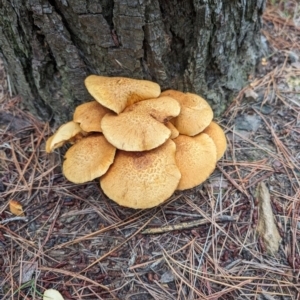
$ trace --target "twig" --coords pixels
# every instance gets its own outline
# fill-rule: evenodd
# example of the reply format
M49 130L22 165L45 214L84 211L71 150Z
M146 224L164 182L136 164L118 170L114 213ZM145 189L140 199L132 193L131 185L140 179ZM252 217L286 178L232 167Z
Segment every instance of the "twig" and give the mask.
M17 221L21 221L28 222L28 218L27 217L23 217L17 216L18 217L14 217L10 218L0 221L1 226L2 225L10 222Z
M202 219L198 220L189 222L185 222L178 224L174 224L166 226L155 228L150 228L145 230L140 233L145 234L154 234L167 232L177 230L182 230L209 223L209 220L205 219ZM227 216L220 216L222 217L217 217L215 221L218 222L235 222L237 219L235 217Z

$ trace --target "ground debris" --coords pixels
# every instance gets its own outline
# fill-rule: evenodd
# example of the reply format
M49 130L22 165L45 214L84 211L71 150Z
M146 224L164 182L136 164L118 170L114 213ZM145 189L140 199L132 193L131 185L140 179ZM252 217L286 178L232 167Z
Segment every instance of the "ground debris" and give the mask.
M9 201L9 205L10 211L11 213L17 216L24 216L24 212L21 204L19 201L12 199Z
M166 226L164 226L156 228L150 228L143 231L142 230L142 234L155 234L172 231L178 230L182 230L195 227L196 226L203 225L209 223L209 219L202 219L198 220L189 222L185 222L178 224L174 224ZM236 221L236 218L229 216L220 216L214 221L219 222L232 222Z
M32 262L24 262L23 264L22 271L22 275L21 282L22 284L27 282L31 280L33 275L37 270L38 266L38 263L36 262L30 263Z
M273 254L277 252L281 241L281 237L276 226L272 209L269 191L264 182L258 184L256 192L256 196L258 200L259 210L259 214L257 230L258 233L262 238L266 246L268 252Z
M43 300L64 300L64 298L62 296L57 290L53 289L49 289L45 291L43 296Z

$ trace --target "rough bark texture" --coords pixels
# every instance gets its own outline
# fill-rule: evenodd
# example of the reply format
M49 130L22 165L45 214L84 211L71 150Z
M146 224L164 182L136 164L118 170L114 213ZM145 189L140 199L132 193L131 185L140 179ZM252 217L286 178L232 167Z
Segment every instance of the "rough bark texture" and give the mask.
M91 73L103 75L150 79L159 83L163 89L173 88L185 91L195 92L206 97L217 115L223 111L235 92L243 87L254 68L260 48L260 38L261 16L265 0L114 0L0 0L0 51L6 65L15 92L22 95L26 105L30 110L44 119L53 116L57 122L61 122L71 118L74 107L80 103L91 99L86 90L83 83L84 78Z

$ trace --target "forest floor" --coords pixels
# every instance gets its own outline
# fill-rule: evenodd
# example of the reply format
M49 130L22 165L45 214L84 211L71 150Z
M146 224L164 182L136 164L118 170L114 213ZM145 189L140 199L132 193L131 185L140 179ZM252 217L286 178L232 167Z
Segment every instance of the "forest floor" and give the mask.
M168 300L175 299L267 299L300 299L300 9L298 0L270 4L265 12L263 33L271 51L259 64L255 76L249 79L249 85L242 90L223 116L218 121L226 131L228 148L210 179L200 186L186 192L178 192L168 201L159 207L148 210L138 211L121 207L103 195L96 180L88 184L75 185L67 181L61 174L62 149L50 155L44 152L45 142L51 131L48 125L41 122L20 108L20 97L4 99L0 106L0 299L40 299L45 289L52 288L60 291L65 300L78 299L125 299L129 300L152 299ZM268 252L268 240L257 234L258 223L261 217L256 191L262 182L266 184L271 200L273 215L266 222L274 220L281 239L278 251ZM22 204L26 217L15 218L10 212L8 204L11 199L17 200ZM162 232L153 234L144 230L158 228Z

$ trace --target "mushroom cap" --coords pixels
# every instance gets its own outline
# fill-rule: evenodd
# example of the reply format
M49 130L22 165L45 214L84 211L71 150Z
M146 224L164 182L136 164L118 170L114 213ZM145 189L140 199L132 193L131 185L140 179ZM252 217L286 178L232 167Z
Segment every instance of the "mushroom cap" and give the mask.
M72 121L70 121L60 126L56 132L50 137L48 139L46 143L46 152L50 154L53 150L62 146L67 142L71 142L72 138L73 138L78 135L84 135L85 133L81 128L78 123L76 123Z
M184 136L186 135L180 135L173 140L176 145L176 163L181 173L181 178L177 188L177 190L183 190L192 188L200 184L206 180L214 170L216 165L216 147L212 139L206 133L201 133L194 137Z
M163 92L162 91L161 96L169 96L177 100L181 107L181 111L177 118L173 118L172 122L180 133L185 135L192 136L196 135L203 131L211 122L213 118L213 112L206 100L199 96L195 94L189 93L183 93L179 91L173 90L167 90Z
M117 150L115 161L106 174L100 178L100 183L104 192L108 197L122 206L138 209L150 208L159 205L171 196L175 190L180 179L181 175L175 161L175 152L176 148L175 143L171 140L169 140L161 146L150 151L138 152L129 152Z
M83 183L92 180L105 174L109 167L113 162L115 154L116 149L108 142L102 134L95 133L81 140L70 148L65 155L65 159L63 165L63 173L68 180L74 183Z
M128 107L121 113L117 115L111 113L104 116L101 122L101 127L104 135L109 142L117 148L126 151L143 151L153 149L163 144L171 135L171 131L165 126L163 122L167 122L171 118L178 115L180 112L180 106L177 101L170 97L159 97L159 98L140 101Z
M170 128L168 129L172 132L171 133L170 139L173 139L179 136L179 132L176 128L171 122L170 120L169 122L168 122L165 124L167 128Z
M89 101L91 102L84 103L76 107L73 117L73 121L80 124L81 129L85 131L86 132L102 132L101 126L100 126L103 116L109 112L111 111L96 101Z
M203 133L205 133L209 135L213 140L216 146L217 154L217 160L218 160L222 157L225 152L227 147L227 143L225 134L222 128L215 122L211 122L209 126L204 129Z
M134 79L119 77L108 77L93 75L89 75L85 80L85 85L88 91L99 103L113 111L118 114L123 111L125 107L139 101L152 98L155 98L159 96L161 91L160 86L156 83L150 81Z

